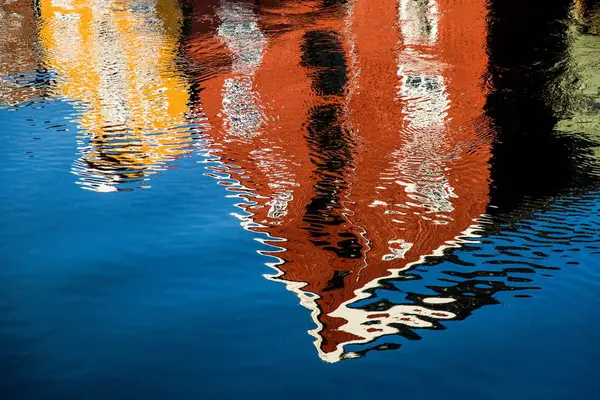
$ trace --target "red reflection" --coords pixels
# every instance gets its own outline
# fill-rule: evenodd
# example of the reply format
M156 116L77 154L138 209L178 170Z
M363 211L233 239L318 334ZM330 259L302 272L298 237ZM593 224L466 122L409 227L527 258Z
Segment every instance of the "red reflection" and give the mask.
M384 312L361 310L350 305L368 296L367 289L379 286L380 279L398 275L425 256L438 254L471 231L487 206L490 148L487 139L489 129L482 113L486 94L482 79L487 65L486 47L485 1L459 2L448 0L409 1L405 0L343 1L196 2L187 53L197 69L197 112L206 117L208 147L224 164L217 172L226 172L240 184L229 188L252 202L242 207L250 216L242 219L248 228L285 241L272 242L284 249L270 253L280 259L278 279L300 296L302 304L311 309L318 328L312 331L321 358L335 362L344 357L344 344L366 342L396 331L390 323L427 328L429 319L450 319L453 315L416 306L397 305ZM443 303L453 299L432 299Z

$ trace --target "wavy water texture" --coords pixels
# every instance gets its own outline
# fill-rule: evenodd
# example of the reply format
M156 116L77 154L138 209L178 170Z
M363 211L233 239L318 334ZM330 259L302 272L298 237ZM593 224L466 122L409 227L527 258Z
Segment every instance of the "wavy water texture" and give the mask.
M28 165L20 159L21 151L34 167L16 187L42 195L44 168L74 174L77 186L92 192L76 199L102 205L92 213L98 224L122 203L143 211L144 218L130 220L130 234L144 237L144 231L161 228L142 224L168 214L211 218L213 225L192 237L143 242L122 257L129 260L137 249L149 258L157 257L156 243L211 243L213 227L224 241L206 251L199 263L243 252L232 245L244 233L256 239L250 252L274 270L264 277L295 294L310 324L307 330L321 360L331 363L359 358L374 350L393 350L426 336L426 331L450 329L483 307L535 296L553 279L563 291L579 291L592 303L598 272L600 146L597 13L585 0L514 12L516 1L484 0L269 0L39 0L35 5L16 0L0 7L0 112L13 113L22 125L15 129L6 170L15 176ZM213 277L193 278L228 286L230 265L221 265ZM203 204L203 195L219 188L223 203ZM20 209L7 191L0 196L7 209ZM70 169L54 155L51 140L57 141L57 154L68 154ZM162 251L179 257L177 244ZM236 217L245 231L228 225ZM49 137L28 136L43 129Z

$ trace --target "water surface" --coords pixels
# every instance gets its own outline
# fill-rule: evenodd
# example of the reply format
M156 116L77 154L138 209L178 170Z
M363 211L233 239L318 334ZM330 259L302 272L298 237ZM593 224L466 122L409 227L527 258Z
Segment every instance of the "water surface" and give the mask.
M179 0L17 0L0 4L0 120L4 131L0 148L0 355L3 399L140 398L338 397L368 399L375 397L472 398L596 398L597 381L600 257L600 65L599 6L593 1L378 0Z

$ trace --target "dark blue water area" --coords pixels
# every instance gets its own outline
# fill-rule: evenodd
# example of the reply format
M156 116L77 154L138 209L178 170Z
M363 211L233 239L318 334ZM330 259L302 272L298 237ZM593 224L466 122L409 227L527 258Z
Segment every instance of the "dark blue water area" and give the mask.
M507 224L439 262L417 266L411 273L419 279L391 282L373 295L397 303L410 303L410 293L434 293L433 287L461 287L458 273L523 267L523 258L538 266L527 273L511 272L495 279L507 283L507 276L526 276L530 281L514 283L516 290L496 290L475 296L490 304L469 304L463 317L445 322L436 329L419 329L418 340L386 335L370 346L392 342L402 346L394 351L371 351L364 357L329 365L317 357L312 337L306 332L314 328L309 312L284 285L264 278L271 272L256 233L243 229L232 213L240 212L224 187L206 173L207 162L199 153L179 160L150 180L151 190L105 193L81 190L70 170L77 153L75 123L66 117L75 112L69 103L55 101L34 103L14 110L0 110L4 142L1 147L0 282L0 397L7 399L208 398L324 398L369 399L379 397L525 399L596 398L600 383L597 378L600 355L599 309L600 269L596 237L577 231L600 226L600 193L555 200L550 206L518 224ZM561 226L577 232L568 243L537 237L546 217L562 220ZM543 261L535 261L531 244L546 240ZM521 247L519 258L501 253L504 246ZM487 254L504 264L484 263ZM482 291L490 284L478 283Z

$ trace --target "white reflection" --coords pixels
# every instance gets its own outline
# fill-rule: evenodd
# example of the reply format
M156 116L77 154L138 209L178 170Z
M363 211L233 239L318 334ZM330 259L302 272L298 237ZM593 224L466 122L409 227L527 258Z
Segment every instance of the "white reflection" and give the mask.
M398 73L400 80L399 94L405 106L407 143L395 152L396 172L390 171L387 177L403 187L409 200L405 205L430 213L451 213L454 209L451 199L457 197L444 172L444 143L446 139L446 120L450 103L444 78L436 62L439 14L436 0L401 0L399 10L399 22L403 38L403 51L400 55ZM438 224L447 224L448 220L423 216L422 218Z
M400 27L404 43L412 45L433 45L437 40L439 14L438 9L437 0L400 0L399 11Z
M253 4L246 2L235 2L223 0L218 10L218 15L222 22L218 29L218 34L228 47L232 54L233 59L232 70L234 76L225 80L223 92L222 110L226 117L224 121L224 128L230 135L247 137L257 135L266 117L262 108L260 97L253 87L253 77L261 63L264 51L267 44L267 39L258 26L258 19L253 9Z

